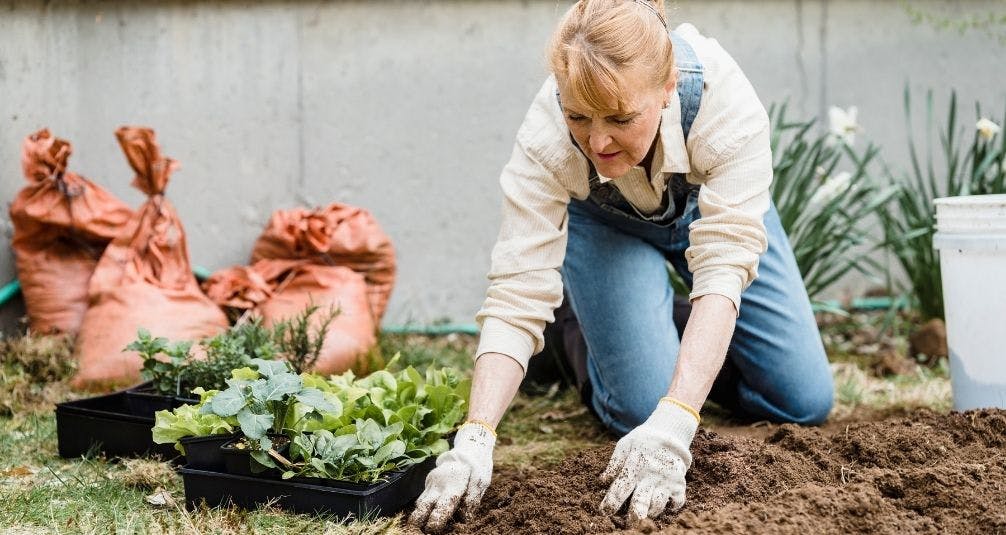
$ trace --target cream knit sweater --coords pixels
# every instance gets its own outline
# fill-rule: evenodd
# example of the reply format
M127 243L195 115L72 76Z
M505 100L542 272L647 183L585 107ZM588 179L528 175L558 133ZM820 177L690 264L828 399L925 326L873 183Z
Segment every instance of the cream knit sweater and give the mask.
M742 291L756 278L759 257L767 248L763 217L769 206L772 171L768 117L751 84L735 62L714 39L702 37L694 27L685 23L676 30L694 49L704 68L705 87L700 106L686 145L680 123L680 105L676 91L662 116L651 181L640 166L612 180L626 199L643 214L658 210L666 183L672 173L685 173L689 182L701 185L697 199L701 218L690 225L686 258L694 279L690 299L714 293L731 299L739 311ZM555 97L556 81L550 76L535 98L519 130L512 154L499 179L503 191L502 224L493 252L486 301L476 317L482 331L476 358L490 352L509 355L526 370L529 357L543 349L543 331L562 299L561 267L567 244L567 206L571 198L584 199L588 196L588 160L571 141L564 117Z

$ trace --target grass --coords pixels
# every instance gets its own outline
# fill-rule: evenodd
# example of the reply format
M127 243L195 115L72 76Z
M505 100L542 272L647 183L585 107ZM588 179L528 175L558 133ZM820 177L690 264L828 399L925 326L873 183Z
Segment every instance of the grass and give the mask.
M915 373L882 378L872 375L860 367L848 362L831 364L835 380L836 405L829 418L834 421L855 420L901 413L908 413L915 409L927 408L940 412L948 412L951 407L951 396L949 378L949 369L946 359L941 359L935 368L915 367Z
M234 508L204 508L189 512L183 508L184 494L180 477L165 463L148 459L123 459L87 458L64 460L56 456L55 420L47 413L15 421L11 418L0 418L0 447L5 453L0 462L0 530L5 533L16 527L18 532L43 533L214 533L226 534L311 532L315 533L362 534L401 533L397 518L351 520L322 516L289 514L274 508L245 511ZM147 500L162 492L169 497L163 505L154 505Z
M65 380L74 372L75 364L71 357L73 340L65 337L24 335L0 340L0 416L20 415L40 409L47 410L56 402L66 399L71 395Z
M69 363L69 341L30 337L13 338L0 342L3 379L0 386L0 412L0 510L0 533L209 533L230 534L307 532L327 534L393 534L406 532L400 517L359 519L290 514L268 507L253 511L225 508L185 510L182 481L169 465L150 459L109 459L98 457L65 460L57 457L53 403L73 395L64 385L73 368ZM949 410L950 396L945 362L933 368L919 366L913 376L877 377L867 358L857 354L857 346L874 344L884 336L876 325L860 328L870 336L858 340L856 326L844 320L840 325L826 327L825 338L836 361L833 365L836 381L836 406L831 419L842 421L926 407L942 411ZM597 423L572 390L555 386L540 397L519 394L499 427L499 441L495 452L496 466L523 469L549 467L574 452L611 442L612 437ZM381 336L378 350L385 357L401 352L403 363L423 367L430 364L455 366L470 373L476 338L458 335L431 338L415 335ZM705 425L714 427L736 425L710 411L705 414Z

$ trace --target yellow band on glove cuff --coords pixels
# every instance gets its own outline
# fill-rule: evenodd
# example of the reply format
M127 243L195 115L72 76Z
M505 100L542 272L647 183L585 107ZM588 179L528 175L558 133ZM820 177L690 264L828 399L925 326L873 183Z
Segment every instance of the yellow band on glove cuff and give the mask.
M470 419L466 421L464 425L471 424L479 425L483 427L495 438L497 438L497 435L494 429L487 423L481 420Z
M698 411L693 408L687 404L675 398L669 396L665 396L658 401L662 402L666 402L679 407L683 409L694 417L698 423L701 423L701 418Z

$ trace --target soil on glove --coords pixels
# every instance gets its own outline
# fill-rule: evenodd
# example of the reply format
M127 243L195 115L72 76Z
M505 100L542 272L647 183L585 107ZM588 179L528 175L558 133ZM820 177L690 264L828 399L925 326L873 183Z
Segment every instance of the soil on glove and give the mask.
M1006 533L1006 410L986 410L940 415L925 410L908 417L854 424L830 430L784 425L776 427L765 440L721 435L701 429L692 445L694 460L688 475L688 500L681 512L667 513L637 526L628 526L624 512L615 516L602 515L596 510L607 488L597 480L607 463L613 447L600 448L572 456L553 470L498 471L473 521L451 525L452 533L507 534L605 533L609 532L774 533Z

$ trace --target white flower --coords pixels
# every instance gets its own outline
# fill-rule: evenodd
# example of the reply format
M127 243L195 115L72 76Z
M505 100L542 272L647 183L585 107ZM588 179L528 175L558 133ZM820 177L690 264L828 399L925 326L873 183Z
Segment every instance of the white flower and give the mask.
M851 106L846 110L833 106L829 108L830 131L835 138L842 140L846 145L850 146L854 143L855 133L860 130L857 120L858 111L856 106Z
M990 119L982 117L976 122L976 128L981 138L988 141L1000 132L1001 127Z
M823 184L815 191L808 204L811 206L817 206L826 205L850 188L852 176L850 172L843 171L825 180Z

